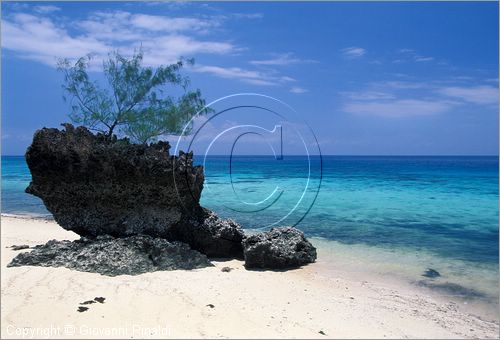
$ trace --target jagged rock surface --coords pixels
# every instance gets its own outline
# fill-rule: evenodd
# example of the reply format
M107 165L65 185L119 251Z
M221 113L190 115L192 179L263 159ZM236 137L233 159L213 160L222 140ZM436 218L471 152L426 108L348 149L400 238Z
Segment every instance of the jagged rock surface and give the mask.
M243 249L242 242L244 235L243 228L233 220L224 220L220 218L213 212L207 209L203 209L203 213L201 217L190 218L186 223L189 227L179 225L170 229L168 238L178 240L190 244L192 248L197 250L211 257L222 257L243 258Z
M116 139L108 140L101 134L95 135L85 128L65 124L65 130L44 128L36 132L32 143L26 153L26 160L32 175L32 181L25 192L40 197L59 225L82 236L93 237L104 235L123 237L134 235L147 235L182 241L209 256L226 257L242 257L242 230L235 222L222 220L199 205L204 178L202 166L193 166L192 155L181 152L178 157L169 155L169 142L160 142L148 145L131 144L127 139Z
M186 244L179 242L169 242L164 239L143 235L138 235L122 238L114 238L110 236L100 236L95 239L82 238L76 241L62 241L52 240L43 245L36 246L32 251L18 254L7 267L21 266L25 265L51 267L64 267L81 271L98 273L109 276L124 275L135 275L160 270L193 269L213 266L206 256L192 249Z
M203 169L192 165L192 154L183 154L179 157L170 157L169 152L170 145L164 141L149 146L130 144L127 139L115 139L107 142L103 135L95 135L83 127L74 128L67 123L65 130L44 128L36 132L32 143L26 153L26 160L32 175L32 181L25 191L41 198L47 208L53 215L58 224L83 236L96 236L106 234L117 236L126 236L138 234L147 234L153 236L164 236L168 227L182 221L183 216L197 210L204 180Z
M260 233L245 237L243 242L245 265L246 268L278 269L285 269L298 267L315 261L317 256L315 247L308 241L300 230L291 227L272 228L269 232Z

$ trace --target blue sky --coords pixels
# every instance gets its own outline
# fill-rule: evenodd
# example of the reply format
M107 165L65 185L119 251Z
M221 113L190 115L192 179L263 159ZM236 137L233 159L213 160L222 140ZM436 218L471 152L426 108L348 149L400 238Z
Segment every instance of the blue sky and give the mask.
M209 102L230 94L244 92L260 93L280 99L292 106L314 131L324 154L371 155L473 155L498 154L498 3L335 3L144 3L52 2L4 3L2 10L2 154L24 154L35 130L44 126L55 127L68 119L69 106L62 100L62 75L55 70L56 57L74 58L94 52L97 62L114 49L126 54L141 46L145 54L145 62L151 65L167 64L182 56L196 58L196 65L187 71L194 87L200 88ZM256 153L254 144L239 145L240 153Z

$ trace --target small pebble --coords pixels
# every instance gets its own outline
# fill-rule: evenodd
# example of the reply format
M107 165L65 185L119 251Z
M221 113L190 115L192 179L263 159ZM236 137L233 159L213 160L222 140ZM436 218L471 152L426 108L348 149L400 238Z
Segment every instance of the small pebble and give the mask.
M233 269L229 267L228 267L224 267L220 270L223 272L229 272Z
M82 312L84 312L88 310L89 309L88 307L84 307L80 306L81 307L78 307L77 311L81 313Z
M212 304L208 304L205 306L211 307L209 308L213 308L216 307Z
M92 300L86 300L88 301L85 301L79 304L83 305L86 305L96 303L96 301Z
M104 297L95 297L94 300L102 304L103 302L104 304L105 299Z

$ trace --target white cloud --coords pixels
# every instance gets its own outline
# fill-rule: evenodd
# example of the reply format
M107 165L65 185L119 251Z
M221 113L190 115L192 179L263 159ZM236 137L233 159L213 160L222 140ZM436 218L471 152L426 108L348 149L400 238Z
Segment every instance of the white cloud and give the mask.
M21 57L41 62L55 67L56 57L70 58L79 57L92 52L99 54L107 53L110 49L104 42L96 40L95 38L82 36L75 38L71 37L64 28L59 27L49 19L43 18L28 14L16 14L12 21L2 20L2 47L11 50L18 52Z
M422 62L433 61L434 59L433 57L429 57L415 56L414 60L417 62Z
M182 9L189 5L190 3L189 1L183 0L173 0L169 1L148 1L143 3L144 5L149 6L160 6L168 8L170 10L177 10Z
M230 16L237 19L259 19L263 18L263 14L261 13L234 13Z
M471 103L478 104L497 104L499 96L499 91L498 87L488 86L477 86L475 87L447 87L439 89L438 92L444 95L457 98Z
M229 79L236 79L248 83L256 85L265 85L272 86L292 82L296 80L290 77L282 76L277 76L253 70L248 70L237 67L225 67L205 65L194 66L193 70L196 72L212 74L219 77Z
M51 5L42 5L38 6L35 6L34 9L36 12L41 13L49 13L58 11L62 10L59 7Z
M373 100L377 100L394 99L395 97L393 94L384 92L372 91L362 91L360 92L340 92L339 94L348 98L352 100L362 101Z
M54 17L50 18L22 13L18 13L2 21L2 48L17 52L21 57L41 62L54 67L56 58L60 57L73 59L91 53L95 55L97 60L101 59L114 49L119 49L122 53L129 54L135 49L141 46L145 54L145 63L151 65L165 64L176 60L182 56L187 57L202 53L213 54L228 54L233 53L239 49L230 42L205 39L198 38L195 33L218 25L218 21L202 20L197 18L149 16L121 11L113 12L96 12L85 20L73 23L74 27L78 28L80 32L72 33Z
M278 78L283 82L294 82L297 80L293 78L288 76L282 76Z
M219 26L221 23L216 20L206 20L195 18L178 17L174 18L154 15L140 14L130 15L130 23L135 27L151 31L173 32L188 31L199 31Z
M292 87L290 90L291 93L300 94L308 92L308 90L300 87Z
M422 82L406 81L382 81L384 82L379 82L372 84L375 86L384 88L405 89L418 89L427 88L429 87L429 83Z
M64 16L52 15L48 17L41 14L37 15L18 12L3 19L1 36L2 48L15 52L18 57L37 61L55 68L58 58L75 59L88 54L94 55L92 66L97 70L109 52L116 50L125 55L130 55L140 47L144 53L144 64L150 66L165 65L176 61L181 57L196 57L198 62L202 54L233 56L237 53L246 50L230 41L225 41L214 34L226 20L235 19L259 18L263 15L254 13L244 14L237 13L205 17L167 16L132 13L125 11L97 11L90 14L84 19L72 22L70 28ZM292 77L279 74L276 70L269 69L264 72L236 67L225 67L203 65L194 67L192 71L210 74L227 79L236 79L250 84L267 86L287 84L296 81ZM274 60L256 61L256 65L275 65L300 62L307 62L290 54L278 55Z
M414 62L426 62L433 61L435 57L426 56L422 56L418 54L417 53L414 49L403 48L396 51L403 57L392 61L394 62L392 63Z
M399 100L387 101L352 102L344 105L344 111L352 114L369 115L394 118L416 116L427 116L445 113L451 109L454 103L449 101L437 100L402 99Z
M436 115L445 113L455 108L463 107L467 104L472 105L498 105L499 91L498 87L489 85L464 86L464 81L471 82L471 77L450 77L446 79L430 80L426 82L414 81L389 80L370 83L364 90L339 92L345 99L343 106L343 111L354 114L378 116L383 117L407 117Z
M359 58L366 54L366 50L364 48L356 47L349 47L341 50L341 51L345 57L350 58Z
M112 12L97 12L92 14L85 20L75 22L74 25L81 30L84 35L91 36L99 40L121 45L125 42L140 41L145 38L147 38L147 34L138 29L134 29L134 26L130 23L131 15L129 12L117 11Z
M152 40L143 41L142 46L145 52L144 63L151 65L157 65L170 63L183 56L192 56L200 53L217 54L226 54L230 53L234 50L234 46L228 43L211 41L202 41L183 35L172 35Z
M283 54L276 54L273 58L264 60L256 60L250 61L251 64L256 65L265 65L282 66L294 64L310 63L314 63L317 61L311 60L303 60L299 58L295 57L294 57L292 53L287 53Z

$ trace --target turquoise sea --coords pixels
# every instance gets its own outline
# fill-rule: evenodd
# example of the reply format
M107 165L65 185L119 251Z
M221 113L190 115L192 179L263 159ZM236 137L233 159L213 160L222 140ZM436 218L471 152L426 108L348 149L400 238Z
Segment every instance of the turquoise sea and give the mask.
M401 276L411 282L433 288L439 293L496 304L498 300L499 222L498 218L499 188L498 157L417 157L311 156L310 160L299 156L286 156L281 161L268 156L210 156L205 159L197 158L196 163L205 165L206 178L201 204L224 216L235 219L247 229L267 229L274 225L295 224L324 249L321 253L334 263L347 263L354 269L362 265L381 273ZM31 178L23 156L2 156L2 213L49 216L40 200L23 192ZM438 271L442 276L432 281L421 276L428 267Z

